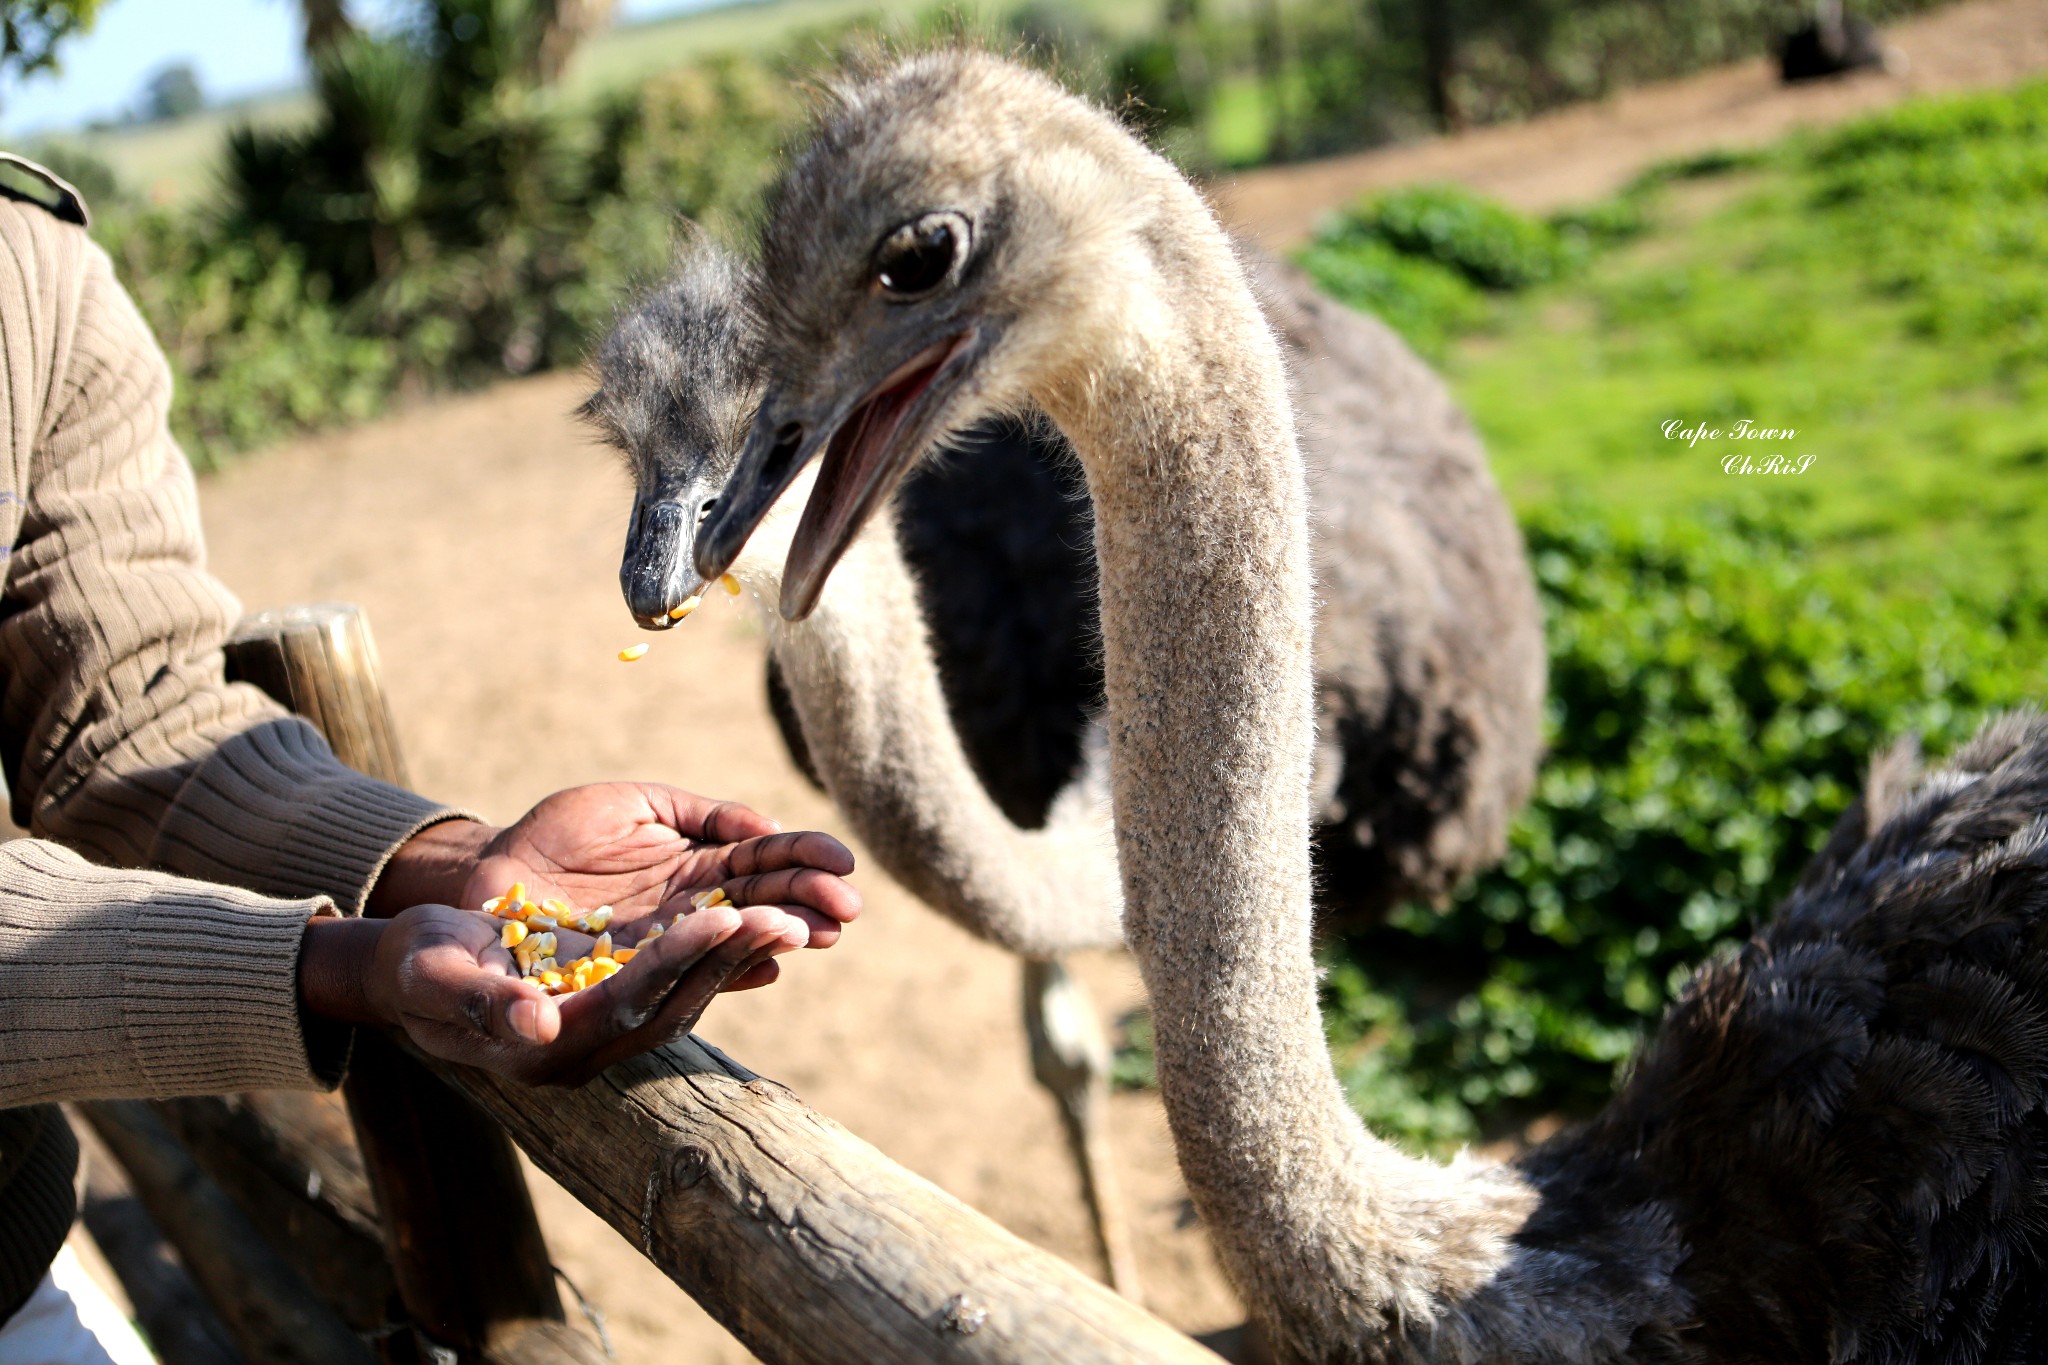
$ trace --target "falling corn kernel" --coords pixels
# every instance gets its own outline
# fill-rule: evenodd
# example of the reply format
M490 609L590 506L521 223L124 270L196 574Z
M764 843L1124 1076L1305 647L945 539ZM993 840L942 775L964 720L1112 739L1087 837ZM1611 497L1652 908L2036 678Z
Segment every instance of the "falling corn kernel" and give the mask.
M632 959L639 949L628 947L621 947L613 950L610 960L622 965Z
M520 944L528 937L528 931L525 925L517 921L508 921L501 928L501 946L511 948Z
M685 618L695 610L701 603L701 597L697 595L692 595L668 612L669 619L679 621Z
M613 946L612 936L606 931L598 936L590 954L593 959L604 959L612 956Z
M719 581L728 594L735 597L741 594L742 589L739 581L731 572L721 574Z
M629 646L619 651L617 657L621 662L631 662L636 661L646 655L649 651L649 645L643 642Z

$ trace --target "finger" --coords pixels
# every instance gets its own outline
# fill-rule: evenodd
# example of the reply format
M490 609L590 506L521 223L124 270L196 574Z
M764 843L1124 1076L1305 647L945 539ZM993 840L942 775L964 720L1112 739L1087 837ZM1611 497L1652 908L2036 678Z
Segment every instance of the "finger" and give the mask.
M409 1031L415 1021L460 1026L483 1038L546 1044L560 1034L560 1018L556 1006L536 986L509 973L501 963L482 964L454 943L430 945L420 950L403 968L398 1010Z
M721 993L728 994L761 988L774 983L782 973L779 959L771 958L742 970L726 983Z
M806 866L731 878L722 883L728 899L739 905L791 905L807 907L842 924L857 919L862 907L862 900L858 891L840 877Z
M781 829L779 824L740 802L708 798L673 787L651 786L646 790L651 804L668 818L664 821L687 838L710 844L725 844L774 834Z
M744 928L744 912L733 906L717 906L685 915L661 936L638 948L632 961L593 990L577 993L570 1008L578 1034L595 1046L636 1029L655 1016L682 977Z
M590 1057L586 1074L594 1074L618 1061L662 1045L688 1032L728 982L754 967L755 961L800 947L800 942L791 943L792 927L787 917L759 906L745 913L743 926L707 953L678 978L657 1011L638 1027L597 1048ZM628 974L622 971L596 988L602 990L617 986ZM794 936L799 939L804 936L799 925Z
M821 832L807 830L776 834L738 842L728 856L728 865L733 875L748 875L789 868L808 867L841 876L850 875L856 865L850 850L836 838Z

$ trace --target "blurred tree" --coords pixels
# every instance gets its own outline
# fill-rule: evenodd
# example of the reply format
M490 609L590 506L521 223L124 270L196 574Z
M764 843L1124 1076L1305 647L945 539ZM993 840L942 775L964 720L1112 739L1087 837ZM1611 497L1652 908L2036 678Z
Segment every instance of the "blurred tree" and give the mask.
M1417 0L1421 44L1424 93L1431 114L1440 132L1458 131L1464 122L1453 86L1453 78L1457 63L1457 43L1456 22L1449 0Z
M540 30L535 52L535 76L543 83L552 83L559 78L576 46L610 22L616 0L538 0Z
M163 122L183 118L204 108L205 98L195 69L189 61L177 61L164 66L147 79L141 92L139 116L143 122Z
M303 48L309 62L358 31L347 13L346 0L298 0L302 22Z
M58 45L73 34L89 30L105 0L0 0L0 73L17 78L58 65L54 54Z

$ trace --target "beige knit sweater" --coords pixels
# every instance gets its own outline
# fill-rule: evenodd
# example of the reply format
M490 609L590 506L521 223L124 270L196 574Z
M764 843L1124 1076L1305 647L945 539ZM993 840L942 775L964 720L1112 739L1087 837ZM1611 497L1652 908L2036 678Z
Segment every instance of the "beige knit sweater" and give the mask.
M449 811L340 766L315 732L249 687L224 683L221 645L240 608L206 572L193 476L167 429L170 373L141 318L84 229L35 204L0 198L0 487L0 751L16 821L35 837L0 845L0 1107L82 1097L151 1096L334 1084L344 1055L344 1031L308 1043L296 999L297 953L308 917L358 909L387 858L411 835ZM10 1261L43 1254L18 1235L18 1210L61 1197L69 1217L68 1167L52 1124L17 1111L0 1116L0 1283Z

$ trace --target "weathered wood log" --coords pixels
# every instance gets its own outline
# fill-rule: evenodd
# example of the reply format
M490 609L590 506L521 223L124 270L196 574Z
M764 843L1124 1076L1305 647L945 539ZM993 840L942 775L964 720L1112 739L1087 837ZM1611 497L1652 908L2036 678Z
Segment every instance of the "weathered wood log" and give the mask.
M844 1362L971 1362L975 1365L1128 1365L1132 1362L1215 1362L1215 1356L1063 1261L1022 1241L799 1102L794 1095L693 1038L619 1065L577 1090L536 1091L478 1072L422 1058L423 1067L466 1094L546 1171L625 1236L761 1358L775 1365L840 1365ZM370 716L338 726L337 753L369 770L397 745L349 736L388 727L366 634L350 608L319 608L251 620L241 631L244 651L279 638L292 662L234 665L245 679L287 679L281 699L324 724L331 713ZM397 1163L413 1196L398 1219L383 1186L388 1165L373 1151L367 1163L389 1228L412 1229L394 1249L409 1310L427 1322L406 1282L435 1207L431 1184L443 1152L490 1170L489 1144L473 1133L457 1141L432 1118L436 1143L414 1146L415 1163ZM545 1365L583 1341L563 1328L502 1323L486 1330L488 1352L507 1365ZM456 1237L452 1244L471 1255L483 1244L503 1267L502 1247ZM380 1131L405 1150L400 1124L379 1118ZM373 1111L370 1095L350 1092L359 1120ZM321 681L330 666L353 675L347 687ZM411 1081L377 1086L384 1100L404 1094Z
M390 1044L361 1034L343 1089L377 1208L384 1250L406 1312L433 1343L468 1360L495 1359L491 1342L518 1339L525 1356L538 1360L553 1348L556 1365L588 1359L596 1349L574 1333L537 1330L535 1324L565 1324L566 1318L517 1156L501 1129ZM374 641L362 613L346 604L320 604L245 617L226 646L228 677L254 684L317 726L342 762L380 780L406 785L402 753L382 686Z
M550 1346L555 1360L602 1362L605 1356L590 1339L568 1332L536 1332L540 1326L564 1327L565 1319L551 1264L517 1154L501 1128L392 1041L367 1029L357 1035L347 1086L349 1107L385 1225L387 1247L408 1310L432 1340L466 1355L502 1361L498 1344L520 1340L522 1358L541 1359Z
M769 1365L843 1365L847 1361L1099 1365L1217 1361L1217 1357L1057 1257L1026 1243L804 1105L785 1087L756 1075L694 1037L614 1067L580 1089L533 1091L477 1071L431 1061L435 1073L459 1086L509 1130L538 1165L619 1231Z
M319 729L340 761L364 773L399 786L409 785L395 727L383 690L375 644L363 615L353 605L326 603L263 612L242 619L225 646L228 678L257 686Z
M85 1178L81 1219L127 1294L136 1319L161 1365L247 1365L231 1336L145 1208L128 1179L80 1113L70 1115L81 1146Z
M191 1275L246 1357L255 1362L302 1362L306 1365L376 1365L371 1351L297 1273L285 1266L235 1203L194 1162L147 1104L119 1099L80 1105L80 1111L123 1168L151 1219L166 1233Z
M156 1101L151 1106L195 1162L228 1193L283 1257L361 1335L379 1340L407 1324L382 1237L376 1203L354 1138L349 1114L339 1096L314 1092L282 1091Z

